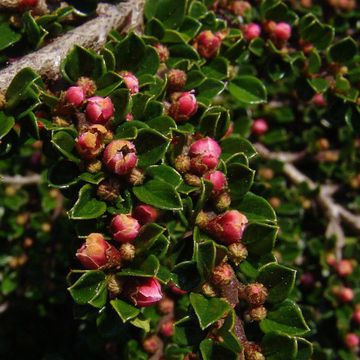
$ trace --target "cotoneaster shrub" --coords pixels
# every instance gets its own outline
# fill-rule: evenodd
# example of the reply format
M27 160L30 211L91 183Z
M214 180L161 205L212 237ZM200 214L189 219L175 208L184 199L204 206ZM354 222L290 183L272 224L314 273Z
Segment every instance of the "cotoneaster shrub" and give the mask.
M30 136L43 140L50 186L61 190L68 202L69 216L79 239L73 246L72 269L68 277L70 293L75 303L77 318L98 327L98 332L106 341L107 356L127 358L182 358L310 359L313 346L301 336L309 335L320 344L313 358L355 358L358 345L355 289L357 288L353 240L343 247L344 260L332 261L331 253L336 246L336 234L326 232L326 222L313 226L320 210L310 203L317 192L304 186L293 188L284 179L282 162L273 160L260 166L259 179L254 182L254 170L258 165L256 150L246 137L262 143L274 151L302 152L322 163L319 167L300 167L306 174L315 180L344 182L344 171L350 179L356 179L357 166L357 44L349 35L356 36L354 5L333 3L313 6L308 2L286 4L281 1L264 1L258 5L240 1L181 1L176 3L164 0L146 2L144 35L110 33L108 42L100 55L77 46L62 63L62 78L56 83L44 81L31 69L24 69L14 79L5 96L3 143L5 153L14 147L14 138L21 143ZM279 263L300 267L300 291L294 290L295 270ZM336 150L343 142L350 146L340 153L323 147L327 139ZM310 332L295 301L301 302L311 328ZM332 354L320 347L339 348L344 344L348 349ZM272 251L278 230L278 215L281 228L275 257ZM346 206L354 200L350 192L339 201ZM21 132L11 131L15 116ZM355 180L349 180L350 186L356 191ZM268 198L276 213L261 196ZM329 269L337 275L328 279ZM328 288L320 286L328 280Z

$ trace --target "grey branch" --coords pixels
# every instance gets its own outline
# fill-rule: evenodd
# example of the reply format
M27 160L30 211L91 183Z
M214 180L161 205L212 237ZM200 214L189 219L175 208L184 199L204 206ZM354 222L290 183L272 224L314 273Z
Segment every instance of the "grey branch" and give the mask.
M299 157L294 154L272 152L263 145L258 142L255 147L260 156L267 160L278 160L284 162L283 170L284 174L296 185L302 183L306 183L311 190L319 188L319 192L317 196L317 200L329 221L326 233L327 236L335 235L337 240L336 247L336 257L340 259L343 246L344 246L345 236L341 225L341 221L348 225L354 232L360 234L360 216L353 214L342 206L338 204L333 200L332 196L337 189L337 187L333 185L318 185L312 180L296 168L291 162L292 162Z
M97 10L97 17L55 39L53 42L45 46L39 50L23 57L9 66L0 71L0 90L5 91L16 74L22 69L26 67L31 67L42 76L52 79L56 79L59 75L61 62L72 48L75 44L89 48L96 51L100 50L106 41L108 33L112 30L119 30L127 32L131 29L138 29L142 26L143 10L145 0L128 0L130 1L114 5L100 3Z
M0 183L2 183L8 185L12 185L16 187L18 187L28 185L36 185L41 183L41 176L38 174L31 174L29 175L24 176L18 175L12 176L4 175L0 175Z

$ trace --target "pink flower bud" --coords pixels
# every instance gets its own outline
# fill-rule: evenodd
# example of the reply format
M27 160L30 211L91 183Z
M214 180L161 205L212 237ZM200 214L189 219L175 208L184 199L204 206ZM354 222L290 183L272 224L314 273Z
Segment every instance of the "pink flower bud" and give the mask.
M165 337L169 337L173 336L174 332L174 325L173 321L170 320L162 324L160 328L160 333Z
M219 241L227 245L240 241L242 237L248 221L245 215L236 210L230 210L221 215L219 215L213 219L209 221L208 225L206 230Z
M83 89L79 86L72 86L68 88L65 94L65 98L66 102L74 106L78 107L82 105L85 99L85 94Z
M152 334L153 335L150 335L143 340L143 349L149 354L155 354L158 350L160 348L161 342L160 338L156 335Z
M127 113L125 117L126 122L127 121L131 121L135 119L134 118L132 114L133 113Z
M154 47L158 54L160 59L161 64L162 63L166 62L169 58L170 54L168 49L165 45L158 43L157 43Z
M189 92L177 93L172 94L172 102L169 108L169 115L174 118L178 122L184 122L190 119L198 110L198 106L196 98L192 91Z
M204 138L196 141L190 146L189 153L191 157L194 157L200 155L211 155L215 157L215 158L219 158L221 154L221 148L217 142L213 139L209 137Z
M139 82L136 76L130 72L126 71L124 71L120 73L124 81L126 86L129 90L130 94L134 94L139 92Z
M247 25L246 24L244 31L244 37L249 41L259 37L261 33L261 29L259 25L255 23L251 23Z
M348 260L347 259L343 259L336 264L336 270L339 276L344 277L351 275L353 272L353 267L352 263Z
M177 69L173 69L169 71L168 76L168 89L172 91L177 91L184 87L186 83L187 79L187 76L185 72L181 70Z
M320 107L324 107L326 104L326 102L323 95L324 94L318 93L314 95L311 101L315 106Z
M347 287L342 287L339 289L334 289L334 292L337 297L340 301L344 303L351 302L354 298L354 293L352 289Z
M158 310L161 314L166 315L172 313L174 310L174 301L169 297L165 296L158 302L157 306Z
M351 349L352 348L358 347L360 343L359 336L357 334L353 333L347 333L344 340L347 347Z
M225 174L220 171L211 171L213 172L209 172L204 175L204 179L208 180L209 181L213 184L213 191L217 193L223 191L227 186L227 180Z
M315 285L315 280L313 274L309 272L305 272L301 275L300 280L301 285L305 286L306 287L311 287Z
M207 30L200 33L195 40L195 42L194 46L197 50L200 55L205 58L208 59L212 58L216 56L220 48L222 42L221 37L216 34L213 34L211 31Z
M161 290L161 286L158 280L154 278L144 278L142 279L138 279L132 287L128 291L129 297L133 302L136 306L143 307L147 307L152 305L156 303L162 299L163 295Z
M277 23L274 29L273 33L276 39L286 41L291 37L291 27L288 23L282 22L278 23Z
M76 144L76 148L79 153L83 158L88 159L92 159L98 156L103 149L103 145L104 137L106 136L107 130L104 126L100 125L92 125L75 140Z
M122 243L133 242L138 235L140 230L140 225L138 221L134 218L129 215L121 214L114 216L110 225L110 230L114 239L115 240Z
M86 242L77 250L76 256L81 263L85 268L90 270L97 269L104 266L110 267L119 266L121 256L117 249L105 240L102 234L96 233L92 233L86 238Z
M353 321L357 324L360 325L360 309L356 309L353 314L352 317Z
M137 159L135 145L129 141L123 140L114 140L106 146L103 157L103 161L109 170L118 175L125 175L130 173L137 163Z
M80 77L77 81L77 83L76 84L82 88L86 96L89 97L93 96L95 93L97 88L96 83L95 81L89 78L85 77Z
M156 220L158 216L158 210L153 207L149 205L143 204L139 205L134 209L133 214L134 218L136 218L142 225L148 223L156 221Z
M267 123L266 120L260 118L255 120L252 126L252 133L259 136L263 135L267 132L269 128Z
M114 107L112 101L109 97L104 98L97 96L95 96L88 99L88 102L86 108L86 113L87 119L92 123L105 125L110 119L114 113Z

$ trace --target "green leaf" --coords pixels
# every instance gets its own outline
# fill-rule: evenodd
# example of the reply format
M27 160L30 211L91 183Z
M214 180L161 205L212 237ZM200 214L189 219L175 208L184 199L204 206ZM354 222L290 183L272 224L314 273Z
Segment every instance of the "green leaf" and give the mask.
M179 27L182 23L184 19L185 14L185 10L186 0L179 0L175 2L172 0L147 0L144 10L145 17L150 20L154 17L158 19L163 23L166 28L175 28Z
M235 312L233 311L232 310L225 320L223 326L216 332L217 336L221 337L223 339L222 346L223 346L237 354L241 352L242 348L240 341L234 332L235 322Z
M151 180L143 185L134 187L133 191L136 197L141 201L147 204L152 205L160 209L169 210L182 210L182 203L181 199L179 195L173 186L163 181L159 180Z
M105 278L105 274L100 271L86 271L73 285L68 288L69 292L76 303L82 305L89 304L95 307L100 308L106 303L107 290Z
M61 160L56 163L49 169L48 176L49 185L56 188L64 189L69 187L77 183L79 179L78 178L80 172L78 166L74 162L67 160Z
M267 93L266 89L264 85L261 81L256 78L252 76L245 75L243 76L239 76L232 80L228 85L228 89L231 94L241 103L247 105L259 104L267 102Z
M296 360L306 360L310 359L313 353L313 344L308 341L302 338L297 338L297 350L298 348Z
M71 135L66 131L57 131L59 132L54 132L51 142L64 157L71 161L78 163L80 162L80 159L72 153L74 149L75 145L75 140L73 136Z
M197 264L199 272L204 279L207 279L210 275L215 265L216 251L216 247L214 241L209 240L211 241L207 241L195 244L194 253L194 258Z
M229 74L228 75L229 69L229 64L228 60L222 57L216 57L216 58L203 67L202 68L203 73L209 78L213 78L219 80L223 80L227 78Z
M215 322L223 317L227 313L231 310L230 305L224 300L217 298L207 298L200 294L194 293L190 293L190 302L194 310L199 321L200 326L203 331L205 329Z
M292 337L286 335L282 335L275 333L267 333L263 338L261 344L261 348L264 355L266 359L273 360L295 360L297 352L297 345L296 340Z
M127 276L134 277L132 276L141 277L155 277L157 274L160 268L160 264L158 259L152 254L151 253L141 265L135 268L125 268L121 270L122 271L116 274L119 276Z
M77 220L95 219L98 218L105 213L107 207L105 202L97 200L98 199L94 198L92 185L86 183L80 190L78 199L72 208L69 212L70 219Z
M97 79L101 77L106 71L106 67L104 59L101 55L96 54L94 51L75 45L74 49L68 54L61 64L61 72L63 76L68 82L72 83L76 82L78 78L83 76L88 77L93 79Z
M251 169L247 166L239 163L232 163L227 166L227 175L232 198L235 201L241 199L250 189L252 185L254 179L255 171Z
M248 158L251 158L258 153L250 142L241 136L239 135L232 135L228 137L221 141L222 153L221 158L225 161L231 156L237 153L241 152L245 154Z
M22 19L23 26L24 28L24 32L28 42L35 48L38 48L43 45L45 38L48 34L48 32L41 26L36 22L32 15L30 11L28 11L23 14Z
M201 281L201 277L198 271L196 261L183 261L185 262L178 263L172 270L173 275L173 279L176 285L182 289L182 290L189 291L195 288L199 285Z
M350 37L345 37L347 38L342 39L331 46L329 47L328 52L328 56L330 60L336 62L340 63L344 63L353 60L356 54L357 54L358 48L357 44L354 40L354 39Z
M286 300L275 308L267 313L267 318L260 322L260 327L264 333L277 332L286 335L300 336L305 334L310 330L306 323L304 319L300 309L292 300Z
M225 134L230 124L230 115L228 110L222 107L218 106L214 106L208 108L201 117L199 126L200 132L204 134L213 138L218 139L222 138Z
M264 255L272 251L276 238L278 230L277 226L270 225L262 223L250 223L246 228L243 237L242 242L246 245L248 250L250 254L260 255Z
M271 303L276 303L284 301L289 295L294 287L296 275L296 271L292 269L285 266L275 263L271 263L265 265L260 268L258 278L257 276L257 281L265 285L265 287L269 290L269 294L266 300Z
M139 328L145 331L145 333L148 333L150 330L150 319L146 319L138 317L134 319L129 322L134 326Z
M146 172L149 175L155 179L159 179L171 185L175 188L176 188L183 182L182 177L174 168L167 165L155 165L149 167Z
M166 229L159 225L155 223L150 223L143 226L140 233L136 239L135 244L137 251L142 250L151 247L153 244Z
M235 360L239 359L239 358L238 354L233 353L235 352L230 351L219 343L215 343L212 339L204 339L200 344L200 349L201 355L204 360Z
M155 164L163 158L170 143L170 139L169 139L157 131L152 129L145 128L138 131L138 135L135 141L138 157L138 166L143 168Z
M222 93L225 87L225 84L221 81L214 79L206 79L197 89L197 100L205 104L209 104L212 99L216 96Z
M242 199L241 201L237 203L237 209L245 214L248 218L252 220L265 221L270 221L274 222L277 220L276 213L267 201L263 198L250 192L248 192Z
M111 300L110 303L111 305L120 317L122 321L124 323L136 317L140 312L140 310L134 306L122 300L118 299L114 300Z
M18 42L21 38L21 34L13 30L10 25L6 22L1 22L0 25L0 35L1 33L0 42L0 51L4 50L5 49Z
M328 89L329 85L327 81L325 79L321 78L316 78L314 79L307 79L307 80L309 84L313 89L316 93L322 93L326 91Z
M0 139L1 139L8 134L15 124L15 120L14 117L5 115L6 114L2 111L0 111Z

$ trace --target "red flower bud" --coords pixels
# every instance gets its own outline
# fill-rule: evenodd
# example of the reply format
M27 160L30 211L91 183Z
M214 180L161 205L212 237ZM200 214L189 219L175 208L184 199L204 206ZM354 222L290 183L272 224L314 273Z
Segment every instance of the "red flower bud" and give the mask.
M313 97L311 101L314 105L318 107L322 107L326 106L326 102L324 98L323 94L319 93L316 93Z
M141 307L145 307L150 306L156 303L162 299L163 295L161 290L161 286L158 280L154 278L143 278L136 281L134 285L129 290L129 296L135 305Z
M360 325L360 309L356 309L353 314L352 317L353 321L357 324Z
M209 221L206 230L219 241L227 245L240 241L248 221L245 215L236 210L230 210L221 215L219 215L213 219Z
M169 90L173 91L177 91L184 87L186 83L187 79L187 76L185 72L181 70L177 69L173 69L169 71L168 76L168 86Z
M130 72L126 71L124 71L119 74L122 76L122 77L126 86L129 90L130 94L134 94L139 92L139 82L136 76Z
M252 133L259 136L263 135L267 132L269 128L267 123L266 120L262 119L258 119L256 120L255 120L252 126Z
M261 33L261 29L259 25L255 23L251 23L247 25L246 25L244 29L244 37L248 40L250 41L251 40L259 37Z
M102 234L96 233L92 233L86 238L86 242L77 250L76 256L83 266L87 269L97 269L104 266L112 267L120 265L120 254L116 248L107 242L104 238Z
M192 91L188 92L176 93L172 94L172 102L170 106L168 111L170 116L174 118L175 121L180 122L184 122L190 119L198 110L198 106L196 98Z
M245 297L248 302L250 305L255 307L260 306L264 304L268 295L268 292L264 285L260 283L254 283L247 285L245 288Z
M162 324L160 328L160 333L165 337L169 337L173 336L174 332L174 322L170 320Z
M138 221L134 218L129 215L121 214L114 216L110 225L110 230L114 239L115 240L122 243L133 242L138 235L140 230L140 225Z
M143 204L139 205L134 209L133 214L134 218L135 218L143 225L147 223L153 222L157 220L158 214L158 210L153 207L149 205Z
M96 82L93 80L87 77L80 77L77 81L77 85L82 88L86 96L89 97L93 96L95 93L97 88L96 86Z
M106 124L114 114L114 107L112 101L109 97L104 98L97 96L95 96L88 99L88 102L86 108L86 114L87 118L91 123L102 124Z
M144 338L143 344L142 344L145 351L149 354L155 354L158 350L160 347L161 342L160 338L156 335L149 335L145 340Z
M291 27L288 23L282 22L278 23L277 23L273 31L273 33L276 39L286 41L291 37Z
M229 7L229 10L235 15L240 16L244 16L244 14L250 10L251 10L251 5L249 2L245 1L235 0L237 1L232 1Z
M344 277L351 275L353 272L353 267L352 263L348 260L347 259L343 259L336 264L336 270L339 276Z
M338 289L336 288L334 289L334 293L340 301L344 303L351 302L354 298L354 293L352 289L350 288L344 287L342 287Z
M38 3L38 0L21 0L19 6L22 7L27 7L29 8L36 7Z
M211 171L213 172L209 172L204 175L204 179L208 180L209 181L213 184L213 191L217 193L223 191L227 186L227 180L225 174L220 171Z
M158 43L157 43L154 47L158 54L160 59L161 64L162 63L166 62L169 58L170 54L168 49L165 45Z
M208 59L212 58L216 56L220 48L222 40L221 41L221 36L214 34L211 31L207 30L200 33L195 40L195 42L194 46L197 50L200 55L205 58Z
M188 291L183 290L177 286L173 283L169 285L171 291L175 294L180 295L184 295L188 293Z
M344 340L347 347L351 349L359 346L360 342L359 337L357 334L353 333L347 333Z
M66 102L74 106L78 107L82 105L85 99L85 94L83 89L79 86L72 86L68 88L65 94L65 98Z
M301 285L305 286L306 287L310 287L314 286L315 282L315 280L313 274L309 272L305 272L301 275L300 280Z
M99 155L103 148L103 141L108 129L101 125L93 125L88 128L88 130L83 133L78 137L76 139L76 148L80 155L86 159L93 159Z
M170 298L166 296L165 296L158 302L157 306L158 310L161 314L166 315L172 313L174 310L174 301Z
M123 140L114 140L106 146L103 157L103 161L109 170L118 175L125 175L130 173L137 163L137 159L135 145L129 141Z

